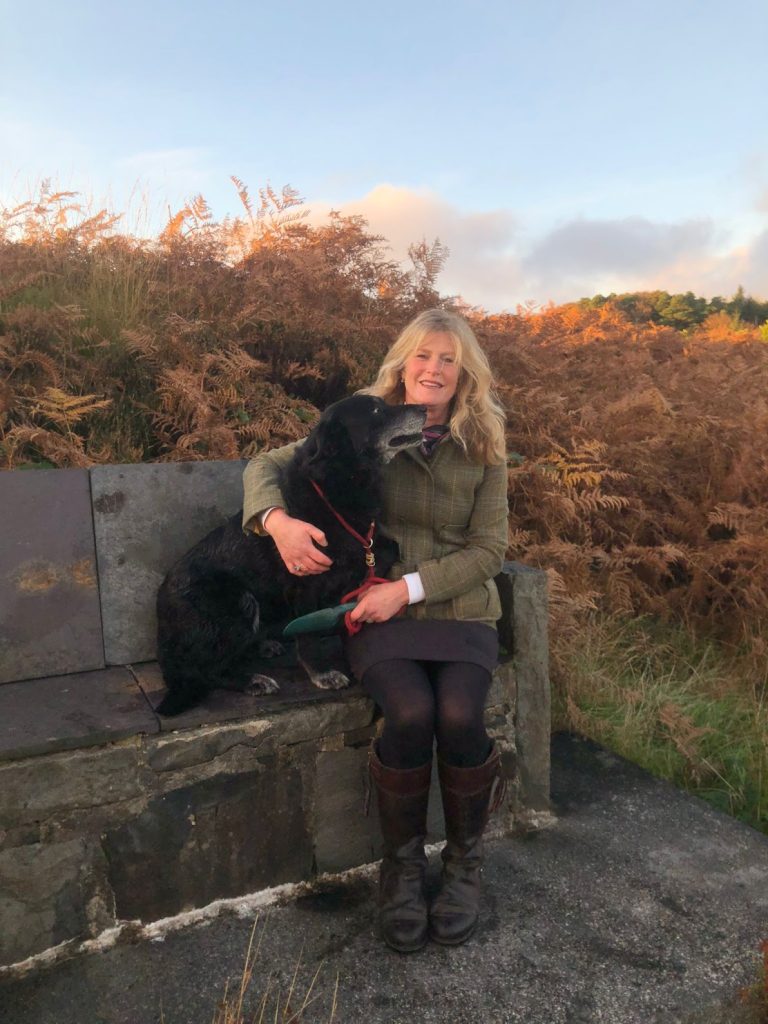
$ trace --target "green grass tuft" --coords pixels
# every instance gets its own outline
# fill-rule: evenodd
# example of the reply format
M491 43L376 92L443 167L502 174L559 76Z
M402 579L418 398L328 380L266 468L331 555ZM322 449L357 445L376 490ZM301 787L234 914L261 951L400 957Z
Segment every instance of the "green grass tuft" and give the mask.
M665 624L647 618L629 619L595 617L579 634L560 646L556 657L553 716L556 728L571 728L602 743L656 775L667 778L754 827L768 833L768 701L766 697L765 665L746 648L739 650L697 637L684 627Z

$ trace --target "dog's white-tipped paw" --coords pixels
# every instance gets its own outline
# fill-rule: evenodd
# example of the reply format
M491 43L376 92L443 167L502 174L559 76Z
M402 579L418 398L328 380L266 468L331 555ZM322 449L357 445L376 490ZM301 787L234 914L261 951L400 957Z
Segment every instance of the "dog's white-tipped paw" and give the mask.
M275 680L268 676L257 673L253 675L245 686L242 692L252 695L258 695L273 694L279 692L280 686Z
M319 688L324 689L342 689L350 686L351 682L349 678L341 672L336 670L330 670L325 672L311 674L312 683Z
M284 654L286 650L286 646L277 640L270 639L261 641L259 645L259 656L265 658L272 658L280 656Z

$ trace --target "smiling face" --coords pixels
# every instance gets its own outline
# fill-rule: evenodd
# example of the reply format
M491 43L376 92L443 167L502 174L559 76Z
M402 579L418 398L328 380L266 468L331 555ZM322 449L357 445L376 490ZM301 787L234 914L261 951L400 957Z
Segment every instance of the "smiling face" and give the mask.
M456 346L451 335L446 332L433 332L426 335L421 343L406 360L402 370L406 403L427 406L427 425L448 423L450 403L456 392L460 372L457 360Z

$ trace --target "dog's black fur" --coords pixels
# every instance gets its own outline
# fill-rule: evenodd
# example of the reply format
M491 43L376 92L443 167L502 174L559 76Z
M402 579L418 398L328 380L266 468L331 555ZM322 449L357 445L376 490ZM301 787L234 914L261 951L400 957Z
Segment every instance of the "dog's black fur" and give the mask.
M366 574L365 552L361 544L343 527L314 490L309 480L318 482L332 506L364 537L372 520L377 522L381 507L381 466L402 449L419 443L425 415L424 406L390 406L375 397L356 395L329 406L280 478L288 514L321 528L329 544L323 550L334 562L327 572L299 577L288 572L271 538L243 532L241 512L206 536L171 569L157 592L158 656L168 692L156 710L166 716L176 715L199 702L214 687L260 694L277 691L279 685L270 677L256 673L258 659L282 652L277 636L289 619L339 603L342 596L361 584ZM350 683L346 676L323 665L322 650L316 637L302 637L298 646L300 660L315 685L324 688L340 688ZM397 557L396 544L376 531L374 545L377 575L385 575Z

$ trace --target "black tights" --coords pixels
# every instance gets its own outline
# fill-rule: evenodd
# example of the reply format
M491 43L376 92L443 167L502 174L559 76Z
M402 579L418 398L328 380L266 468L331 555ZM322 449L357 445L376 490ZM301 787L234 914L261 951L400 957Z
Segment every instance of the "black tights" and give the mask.
M432 759L433 741L437 740L438 752L443 760L456 767L473 767L487 760L491 745L484 723L484 707L492 677L487 670L473 663L399 660L380 661L365 671L362 681L364 687L381 709L384 716L384 729L378 744L379 759L388 767L405 769L417 767Z

